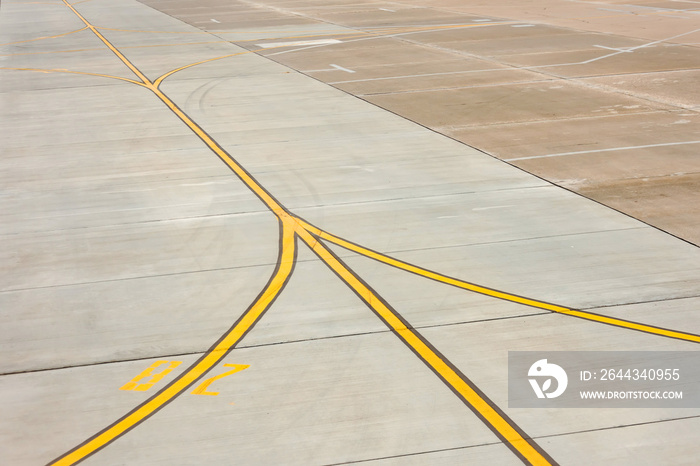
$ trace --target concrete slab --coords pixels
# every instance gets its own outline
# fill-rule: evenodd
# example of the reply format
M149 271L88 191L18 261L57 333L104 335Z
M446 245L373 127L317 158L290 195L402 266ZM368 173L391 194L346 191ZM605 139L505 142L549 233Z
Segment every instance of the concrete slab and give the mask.
M613 184L604 182L591 186L578 188L581 193L602 203L613 206L631 215L643 218L653 225L662 225L674 234L695 244L699 243L698 198L697 183L700 178L698 174L675 174L670 176L653 179L644 178L636 180L631 179L617 182ZM682 220L678 218L679 214L689 217Z
M274 263L259 266L231 268L217 270L184 272L128 279L30 289L0 293L0 305L3 322L0 338L11 357L3 358L0 369L3 374L101 364L111 361L125 361L194 353L204 351L226 331L234 320L246 309L267 281L274 268ZM221 283L226 283L226 289L221 289Z
M647 102L621 95L611 96L607 93L565 82L539 82L541 83L508 84L477 88L440 90L431 92L422 92L367 96L368 101L409 118L424 125L441 129L468 126L485 126L495 124L590 117L612 106L617 114L648 112L653 109Z
M126 436L99 455L87 460L86 464L121 461L169 462L176 457L184 463L196 462L203 454L214 461L268 462L283 457L289 463L349 461L490 443L494 440L493 434L480 422L393 336L387 333L241 349L225 363L250 365L247 369L211 386L219 396L196 396L189 393L160 412L135 435ZM4 430L3 441L12 447L2 449L5 461L19 463L45 462L61 453L60 445L73 443L109 422L128 406L149 396L148 392L124 391L118 389L155 361L154 359L3 377L0 399L14 407L11 416L23 425L20 429ZM102 404L109 399L110 410L94 410L92 415L85 416L84 409ZM33 447L33 434L52 439L40 448ZM168 358L188 364L196 357L187 355ZM387 359L394 361L394 370L379 362ZM455 410L467 411L459 420L454 417ZM98 378L97 384L86 384L85 379ZM168 378L176 377L179 367ZM45 399L39 408L35 402ZM428 402L415 402L426 397ZM173 429L174 424L185 428Z

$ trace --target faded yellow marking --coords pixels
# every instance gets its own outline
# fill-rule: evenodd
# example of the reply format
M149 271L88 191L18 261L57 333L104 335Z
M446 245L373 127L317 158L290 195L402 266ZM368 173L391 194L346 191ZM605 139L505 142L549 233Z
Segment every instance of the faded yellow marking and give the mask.
M0 44L0 46L11 45L15 44L31 42L36 41L61 37L65 36L86 30L87 26L80 29L64 33L51 36L47 36L31 39L26 40L16 41L5 43Z
M503 439L521 454L531 465L547 465L552 464L539 452L502 416L438 355L411 329L407 328L399 317L378 298L356 275L340 262L334 256L324 245L316 240L302 224L297 227L297 234L320 258L382 318L388 327L394 331L427 364L472 407L481 415L483 419L501 435Z
M160 360L155 362L125 385L120 388L120 390L131 391L131 390L138 391L146 391L161 380L175 368L181 364L181 361L174 361ZM158 367L164 364L169 364L169 365L159 373L153 375L153 371ZM146 377L152 377L148 383L138 383Z
M66 0L62 0L65 5L85 24L87 28L91 30L112 52L116 54L123 63L137 76L141 79L144 84L150 83L147 77L142 73L114 46L90 23Z
M165 79L173 74L188 68L196 66L202 64L231 57L245 54L251 51L246 51L233 54L225 55L213 58L200 61L183 66L170 71L161 76L154 81L154 85L157 89L164 79Z
M64 73L71 74L92 76L101 77L119 80L146 87L142 82L137 81L127 78L116 76L97 73L84 72L65 70L67 69L49 69L27 68L0 67L0 70L6 70L25 71L45 73L47 74L54 73Z
M662 328L573 309L558 305L544 302L488 288L440 274L405 262L349 242L322 230L300 219L298 219L302 227L323 239L351 251L394 267L437 281L481 294L562 314L597 322L657 335L700 343L700 336L694 334Z
M189 42L184 43L166 44L139 45L137 46L127 46L121 47L122 50L127 49L158 48L156 47L173 47L185 45L201 45L223 43L231 43L223 40L221 41ZM88 48L84 49L75 49L54 51L32 52L28 52L5 54L0 54L0 56L10 56L33 55L58 54L63 53L70 53L94 51L105 51L101 48Z
M17 53L1 54L0 56L15 56L38 55L56 54L67 53L85 52L92 51L102 51L105 49L97 48L89 48L85 49L77 49L65 50L53 51L31 52L23 52Z
M279 267L269 283L259 297L231 330L195 364L163 390L123 418L73 451L51 463L53 465L72 465L105 446L141 422L155 411L178 396L218 363L256 322L279 293L292 271L295 253L295 236L289 221L282 223L282 245L280 256Z
M206 391L210 384L215 381L233 374L241 371L247 369L251 365L231 364L224 364L223 367L233 367L234 369L221 374L211 378L207 379L203 382L194 390L190 393L197 395L208 395L215 396L219 394L219 392L210 392Z
M52 6L58 5L58 3L48 2L29 2L11 1L5 0L6 2L15 4L28 5L40 4L41 5L54 5Z

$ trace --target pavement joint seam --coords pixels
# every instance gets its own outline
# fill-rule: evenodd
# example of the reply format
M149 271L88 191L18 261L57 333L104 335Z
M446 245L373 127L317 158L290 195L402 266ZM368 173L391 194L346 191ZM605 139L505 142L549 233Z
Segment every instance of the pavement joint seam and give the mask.
M72 365L49 367L20 371L12 371L0 373L0 377L62 370L114 364L129 363L131 362L187 356L202 355L206 353L207 349L181 353L170 353L144 356L135 358L100 361ZM289 340L247 345L243 344L236 346L236 349L245 349L262 348L292 344L296 344L364 336L382 335L393 333L387 329L380 330L334 335L294 340ZM415 326L416 329L430 329L473 324L479 323L524 318L548 315L552 315L552 312L533 312L535 313L522 314L455 322L450 322L438 324L431 324L419 326ZM302 264L305 261L297 261Z
M559 437L579 434L593 432L607 431L632 427L662 423L683 420L700 418L700 415L695 415L691 416L683 416L644 422L625 424L607 427L603 427L594 429L587 429L562 433L537 436L534 438L541 439L554 438Z

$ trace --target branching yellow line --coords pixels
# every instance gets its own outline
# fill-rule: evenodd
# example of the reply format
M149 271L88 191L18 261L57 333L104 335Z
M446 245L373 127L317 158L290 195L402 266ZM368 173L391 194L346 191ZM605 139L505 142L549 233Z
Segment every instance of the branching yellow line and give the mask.
M170 71L161 76L154 81L154 85L157 89L164 79L165 79L173 74L188 68L196 66L202 64L235 56L251 53L250 51L241 52L217 57L189 64Z
M293 226L290 221L282 221L282 241L278 266L270 281L256 300L235 325L206 353L184 373L158 393L139 406L127 415L78 447L52 462L51 466L64 466L73 465L99 450L142 422L159 409L182 393L223 359L228 353L256 323L278 295L292 273L295 260L296 241Z
M31 42L36 41L61 37L65 36L86 30L88 28L87 26L80 29L56 35L51 36L47 36L31 39L11 42L0 44L0 46L11 45L15 44Z
M398 315L391 309L348 268L333 255L324 244L316 240L301 222L297 232L300 238L372 309L373 309L389 328L423 360L440 378L457 392L460 396L508 446L512 448L531 465L548 465L553 464L539 450L533 442L525 438L512 423L495 409L489 401L474 389L464 377L458 373L413 329L408 327Z
M5 70L25 71L45 73L64 73L82 75L94 76L107 78L119 80L124 81L141 86L146 87L143 83L127 78L116 76L96 73L84 72L73 71L62 69L49 69L27 68L0 67L0 69Z
M176 34L180 35L193 34L212 34L207 31L165 31L143 30L137 30L125 29L113 28L97 26L93 26L94 29L110 31L121 32L151 33L166 34Z
M62 0L65 5L87 26L112 52L116 54L125 65L135 74L141 79L144 84L150 83L147 77L142 73L114 46L90 23L66 0Z
M322 230L302 220L298 219L303 228L323 239L346 249L388 265L443 283L481 294L562 314L619 327L696 343L700 343L700 336L694 334L667 329L579 310L569 308L500 291L478 285L441 274L410 264L350 242Z

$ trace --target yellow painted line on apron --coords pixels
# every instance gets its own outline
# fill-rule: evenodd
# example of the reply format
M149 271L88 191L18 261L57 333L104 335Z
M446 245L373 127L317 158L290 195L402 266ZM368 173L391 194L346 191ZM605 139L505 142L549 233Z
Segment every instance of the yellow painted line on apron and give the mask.
M66 0L62 0L65 5L72 11L110 50L117 55L124 64L131 69L133 73L137 75L142 80L144 84L150 83L147 77L140 72L119 50L115 47L90 23Z
M145 87L147 87L146 85L140 82L127 78L116 76L97 73L84 72L74 71L63 69L50 69L28 68L20 68L4 67L0 67L0 69L5 70L25 71L45 73L49 74L54 73L64 73L71 74L92 76L101 77L119 80Z
M259 297L237 323L220 341L217 345L209 350L203 358L167 387L123 418L72 451L49 464L57 466L73 465L102 448L135 426L186 390L209 370L222 360L233 347L257 321L279 293L291 274L295 259L295 239L294 228L290 221L283 221L282 226L282 241L279 264L275 274Z
M154 85L157 89L159 87L163 80L175 73L191 67L206 63L212 62L218 60L235 56L251 53L250 51L240 52L216 57L200 61L186 65L180 67L172 70L164 74L158 78L154 81Z
M553 464L519 433L517 429L472 388L458 373L418 336L414 330L406 327L402 320L351 271L343 264L320 242L300 223L297 232L299 236L319 257L323 261L381 317L388 327L392 330L435 372L452 388L458 393L466 403L474 409L491 428L501 436L503 440L532 465L548 465Z
M196 134L202 139L204 143L222 159L246 185L250 189L261 199L270 210L281 219L284 217L289 217L286 211L260 184L226 153L226 151L192 120L181 109L138 69L78 12L66 0L62 0L100 39L112 52L116 54L125 65L131 69L154 94L162 101Z
M700 336L695 334L657 327L649 325L569 308L562 306L515 295L481 286L434 272L399 260L371 250L345 240L322 230L299 219L300 224L307 230L321 238L346 249L367 257L403 270L443 283L481 294L562 314L619 327L696 343L700 343Z
M69 35L86 30L88 28L87 26L80 29L64 33L51 36L46 36L30 39L5 43L0 44L0 46L17 44L30 42L48 39L52 39L61 37Z

